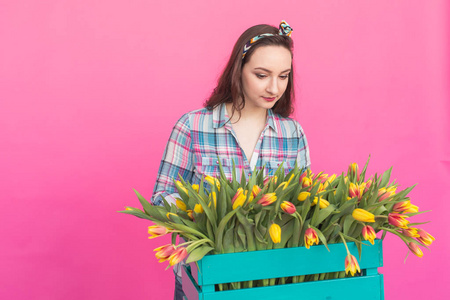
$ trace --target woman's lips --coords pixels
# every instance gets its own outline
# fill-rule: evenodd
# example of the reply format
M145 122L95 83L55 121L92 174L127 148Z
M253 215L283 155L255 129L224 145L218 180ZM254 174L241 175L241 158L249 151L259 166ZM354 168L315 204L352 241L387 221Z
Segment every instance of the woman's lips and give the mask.
M275 97L262 97L263 99L269 102L271 102L275 100L277 98Z

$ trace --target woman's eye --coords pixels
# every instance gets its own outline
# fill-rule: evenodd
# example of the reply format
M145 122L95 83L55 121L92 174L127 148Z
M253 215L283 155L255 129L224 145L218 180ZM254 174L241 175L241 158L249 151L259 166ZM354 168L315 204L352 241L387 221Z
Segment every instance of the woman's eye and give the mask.
M256 74L257 78L258 78L262 79L266 77L266 75L264 74Z
M287 79L288 77L288 75L282 75L279 77L283 80Z

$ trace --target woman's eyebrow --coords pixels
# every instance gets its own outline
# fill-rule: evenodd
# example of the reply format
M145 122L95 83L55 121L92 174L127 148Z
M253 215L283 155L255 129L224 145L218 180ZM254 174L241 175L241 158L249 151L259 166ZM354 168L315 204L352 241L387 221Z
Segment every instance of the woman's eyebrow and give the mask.
M269 70L261 67L258 67L253 70L259 70L257 69L262 70L266 72L271 73L273 72ZM289 71L292 69L287 69L283 71L280 73L284 73Z

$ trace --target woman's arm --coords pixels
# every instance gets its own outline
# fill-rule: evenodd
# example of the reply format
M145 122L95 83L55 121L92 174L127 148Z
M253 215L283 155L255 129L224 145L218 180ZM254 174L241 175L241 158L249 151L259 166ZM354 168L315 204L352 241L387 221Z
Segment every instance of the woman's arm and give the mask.
M166 147L163 156L159 169L155 185L151 202L155 205L162 205L162 196L169 202L175 203L175 198L179 197L174 184L174 179L177 180L179 175L186 181L190 182L193 176L194 164L194 154L192 146L191 139L189 119L189 115L185 113L175 125L173 129Z
M303 130L301 126L297 121L297 128L299 141L298 148L297 162L299 167L310 168L311 164L310 157L309 148L307 140Z

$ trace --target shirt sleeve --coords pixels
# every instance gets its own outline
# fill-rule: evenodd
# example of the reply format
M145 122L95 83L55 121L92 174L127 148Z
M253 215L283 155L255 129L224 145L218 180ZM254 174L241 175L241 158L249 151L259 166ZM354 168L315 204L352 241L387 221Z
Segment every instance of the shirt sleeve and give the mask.
M308 143L305 135L303 130L301 126L297 121L297 129L299 141L298 148L297 160L299 167L310 168L311 166L310 156Z
M177 180L179 175L186 181L191 181L193 175L194 165L194 154L192 146L189 119L189 115L185 113L175 125L170 136L164 152L162 160L159 169L151 201L155 205L162 205L162 196L169 202L175 203L175 198L179 197L174 184L174 179Z

